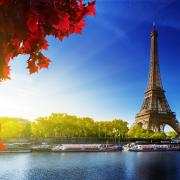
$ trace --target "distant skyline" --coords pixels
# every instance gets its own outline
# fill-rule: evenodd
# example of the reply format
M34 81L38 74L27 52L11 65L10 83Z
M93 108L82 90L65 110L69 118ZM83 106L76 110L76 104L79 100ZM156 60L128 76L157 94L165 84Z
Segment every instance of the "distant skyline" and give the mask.
M11 80L0 83L0 116L13 116L25 118L32 120L38 117L50 115L53 112L58 112L72 114L79 116L88 116L98 120L111 120L116 118L126 120L130 123L134 122L135 114L138 112L142 102L147 82L150 57L150 33L153 27L153 22L155 22L159 33L158 38L159 58L161 75L163 86L166 92L166 96L171 107L172 111L176 112L177 118L180 121L180 73L179 69L180 65L180 1L162 0L141 1L135 0L128 1L120 0L97 0L96 6L97 12L96 17L89 17L86 19L87 25L84 29L82 35L73 35L65 39L62 43L52 37L48 37L49 45L49 50L44 53L53 61L47 70L43 70L38 73L33 75L29 75L26 69L26 61L29 56L18 56L11 64Z

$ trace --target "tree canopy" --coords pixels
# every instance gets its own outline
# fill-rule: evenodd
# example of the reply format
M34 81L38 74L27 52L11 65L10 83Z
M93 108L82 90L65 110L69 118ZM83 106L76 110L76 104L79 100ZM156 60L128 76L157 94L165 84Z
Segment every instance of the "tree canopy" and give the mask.
M50 116L38 118L34 121L25 120L20 118L4 117L0 117L0 139L19 138L82 138L80 137L89 138L110 139L114 139L114 141L119 140L130 138L141 139L157 139L174 138L177 136L175 132L171 131L165 134L165 133L158 132L148 131L137 125L133 126L129 129L127 121L119 119L115 119L110 121L96 121L89 117L78 117L74 115L70 115L62 113L52 113Z
M154 132L150 132L144 129L139 125L135 125L131 127L128 133L128 137L133 138L149 138L153 133Z
M60 113L54 113L47 117L42 117L37 119L33 122L21 119L15 118L0 118L0 139L7 138L31 138L29 137L38 138L46 138L51 137L51 138L55 137L56 138L67 137L71 138L72 137L84 137L105 138L122 139L127 137L128 127L128 123L125 121L117 119L110 121L95 121L91 118L87 117L79 117L71 115Z
M61 41L66 37L74 33L80 34L83 28L86 24L84 20L86 16L91 15L95 15L95 1L87 2L80 0L0 0L0 81L10 78L10 71L9 62L15 57L21 54L28 54L29 58L27 62L28 66L27 67L30 73L38 72L42 68L48 68L49 63L52 61L43 55L42 50L48 50L48 43L46 37L50 35L56 37Z
M127 134L128 130L128 124L127 122L122 120L102 121L95 121L91 118L87 117L80 117L59 113L54 113L48 117L39 118L34 122L32 124L32 137L85 137L109 138L107 137L115 138L125 138ZM113 132L115 128L116 132Z
M129 129L128 133L128 137L131 138L149 139L163 139L170 138L174 138L178 135L173 131L171 131L166 133L158 132L154 132L149 130L143 129L144 128L140 125L134 125Z
M31 134L31 125L30 121L24 120L25 119L15 118L5 117L1 117L0 120L0 137L1 139L8 138L29 138Z

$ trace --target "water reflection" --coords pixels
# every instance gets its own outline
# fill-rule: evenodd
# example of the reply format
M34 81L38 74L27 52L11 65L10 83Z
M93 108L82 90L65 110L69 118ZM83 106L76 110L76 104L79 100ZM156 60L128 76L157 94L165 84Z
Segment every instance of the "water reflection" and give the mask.
M162 153L156 152L139 153L123 152L117 153L52 153L43 153L21 154L0 154L0 180L59 180L63 179L72 180L78 179L79 180L120 180L157 180L169 180L167 179L173 180L180 179L180 152L166 152Z

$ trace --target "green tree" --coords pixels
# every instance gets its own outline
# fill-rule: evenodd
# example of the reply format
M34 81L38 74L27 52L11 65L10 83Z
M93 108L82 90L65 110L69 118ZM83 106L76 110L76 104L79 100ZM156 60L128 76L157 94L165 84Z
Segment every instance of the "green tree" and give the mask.
M156 132L151 136L150 137L150 138L155 139L166 139L166 134L161 132Z
M154 134L152 133L154 132L143 129L141 125L135 125L131 127L128 133L128 137L131 138L149 138Z
M169 138L176 138L177 136L176 132L174 131L170 131L166 133L166 136Z
M62 113L52 113L50 116L37 118L34 122L31 122L26 120L15 118L0 118L0 138L27 138L32 137L37 138L60 137L85 137L108 138L113 138L116 140L114 141L123 139L127 137L128 127L128 123L125 121L117 119L110 121L95 121L91 118L87 117L79 117Z
M0 138L29 138L31 135L31 125L29 121L22 119L16 118L2 117L1 119L0 117L0 122L1 126L0 131Z

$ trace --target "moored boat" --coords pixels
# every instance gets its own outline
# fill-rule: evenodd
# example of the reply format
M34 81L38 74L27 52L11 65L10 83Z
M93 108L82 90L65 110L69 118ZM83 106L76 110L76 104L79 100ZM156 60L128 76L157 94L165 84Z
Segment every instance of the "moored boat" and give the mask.
M76 152L91 151L99 151L99 149L100 145L96 144L98 145L94 144L96 145L88 144L60 144L62 145L57 145L51 148L53 149L50 149L54 152Z
M53 151L51 152L104 152L117 151L121 151L122 149L122 147L113 145L111 144L60 144L62 145L57 145L53 146L51 150Z
M13 145L15 144L5 144L1 143L0 146L0 153L30 153L31 151L31 149L27 149L19 148L20 147Z
M1 143L0 144L0 151L4 151L8 149L7 148L5 144Z
M154 151L180 151L180 144L174 144L170 143L172 144L134 144L133 146L129 147L129 151L141 152Z
M41 145L33 145L31 148L32 151L36 151L39 152L37 151L44 152L50 152L52 147L50 146L52 145L43 144Z

